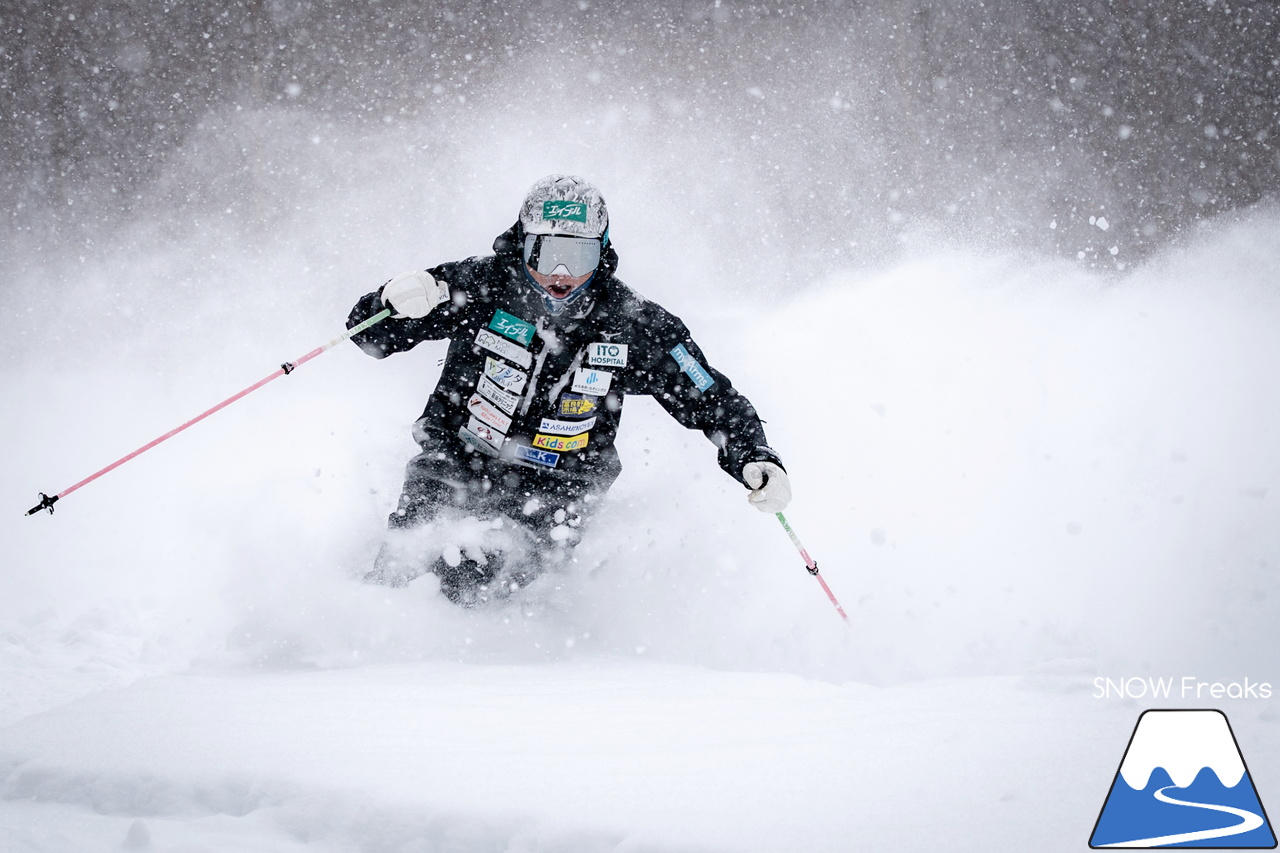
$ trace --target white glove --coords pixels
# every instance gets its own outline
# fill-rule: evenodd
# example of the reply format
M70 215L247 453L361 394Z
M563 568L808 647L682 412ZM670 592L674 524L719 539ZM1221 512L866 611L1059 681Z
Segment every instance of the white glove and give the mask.
M771 513L780 512L786 508L791 498L791 489L786 471L771 461L750 462L744 466L742 473L744 481L752 490L748 496L749 502L762 512Z
M424 317L441 302L448 298L448 288L444 283L438 282L426 271L415 271L397 275L384 285L381 292L382 303L398 312L393 316L397 319L411 318L418 319Z

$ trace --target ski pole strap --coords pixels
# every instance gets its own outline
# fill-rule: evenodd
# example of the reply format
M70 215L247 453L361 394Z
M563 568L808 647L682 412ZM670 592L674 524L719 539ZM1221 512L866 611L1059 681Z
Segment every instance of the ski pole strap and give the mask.
M299 366L346 340L389 317L392 309L384 309L337 337L291 362L285 362L279 369L255 383L125 456L53 496L41 493L41 502L24 514L29 516L45 509L53 513L53 504L59 500L197 423L282 375L288 375Z
M809 555L782 513L778 512L776 516L804 561L810 574L814 576L846 625L850 625L849 618L825 580L819 573L818 565Z

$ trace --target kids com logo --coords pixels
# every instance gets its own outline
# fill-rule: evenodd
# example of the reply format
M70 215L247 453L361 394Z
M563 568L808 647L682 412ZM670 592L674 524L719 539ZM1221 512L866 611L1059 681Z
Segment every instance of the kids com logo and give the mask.
M1147 710L1140 716L1091 836L1089 847L1144 849L1171 847L1226 849L1272 849L1278 844L1225 714L1216 710Z

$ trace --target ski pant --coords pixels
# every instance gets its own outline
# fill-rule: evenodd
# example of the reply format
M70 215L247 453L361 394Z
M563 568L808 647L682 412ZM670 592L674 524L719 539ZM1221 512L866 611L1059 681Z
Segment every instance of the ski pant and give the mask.
M514 525L526 545L509 561L501 551L487 552L482 561L463 556L456 566L441 556L421 564L397 554L385 544L366 580L400 587L427 571L440 577L442 592L455 603L469 605L500 597L531 582L550 566L566 562L591 517L600 505L604 489L593 489L589 482L556 479L540 472L509 466L471 465L467 459L452 460L433 450L425 450L409 462L397 508L387 519L390 531L411 530L440 519L449 520L471 516L481 520L501 519Z

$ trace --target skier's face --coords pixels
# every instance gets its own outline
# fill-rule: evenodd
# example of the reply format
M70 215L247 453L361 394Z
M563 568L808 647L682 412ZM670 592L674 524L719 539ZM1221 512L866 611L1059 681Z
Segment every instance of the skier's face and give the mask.
M581 287L591 278L599 264L602 250L602 240L564 235L547 235L531 234L524 237L523 258L529 275L548 295L557 300L564 299Z
M550 274L543 274L526 265L530 277L552 297L558 300L566 298L577 289L585 285L592 276L592 272L579 276L568 275L565 267L561 266Z

